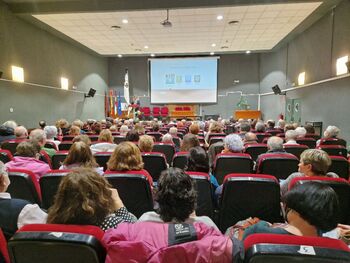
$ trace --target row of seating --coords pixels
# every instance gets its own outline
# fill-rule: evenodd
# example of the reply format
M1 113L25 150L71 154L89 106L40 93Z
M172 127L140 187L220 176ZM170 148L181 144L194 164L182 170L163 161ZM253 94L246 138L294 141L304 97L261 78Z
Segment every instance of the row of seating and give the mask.
M169 113L169 111L168 107L164 106L165 107L153 107L152 111L150 108L151 107L141 107L140 110L142 114L142 117L147 118L153 116L154 118L163 117L163 118L168 117Z

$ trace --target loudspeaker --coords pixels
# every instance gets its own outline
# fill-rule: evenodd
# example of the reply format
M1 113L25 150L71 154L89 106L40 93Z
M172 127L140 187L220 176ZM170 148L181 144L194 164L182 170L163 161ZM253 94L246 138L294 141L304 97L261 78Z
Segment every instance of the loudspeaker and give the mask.
M0 71L0 80L2 77L3 73L4 72Z
M278 85L276 85L272 87L272 91L273 91L275 95L281 94L281 90Z
M346 61L347 70L348 68L348 73L350 73L350 61L349 61L347 63ZM1 78L1 73L0 76Z
M96 92L96 90L91 88L90 89L87 95L85 93L85 97L94 97L94 96Z

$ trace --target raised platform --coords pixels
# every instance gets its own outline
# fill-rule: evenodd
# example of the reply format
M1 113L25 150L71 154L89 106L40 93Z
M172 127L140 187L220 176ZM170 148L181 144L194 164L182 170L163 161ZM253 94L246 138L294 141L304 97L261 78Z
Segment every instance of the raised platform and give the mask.
M234 113L235 118L236 120L241 119L260 119L261 115L261 111L257 110L236 110Z

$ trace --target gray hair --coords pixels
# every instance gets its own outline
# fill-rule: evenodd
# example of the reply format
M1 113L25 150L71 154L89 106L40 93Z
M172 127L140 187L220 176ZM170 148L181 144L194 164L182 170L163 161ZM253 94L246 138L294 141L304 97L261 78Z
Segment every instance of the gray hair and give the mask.
M14 131L14 133L17 138L25 136L26 137L28 136L28 132L26 128L23 126L17 126Z
M328 126L324 133L328 135L326 136L325 134L325 137L337 137L339 135L340 131L340 130L338 127L334 126Z
M58 132L56 127L54 126L45 126L44 131L46 135L47 139L54 139L57 135Z
M228 151L235 152L240 152L243 150L244 146L243 147L243 142L240 136L236 134L229 134L231 135L227 135L224 139L224 143L226 148L230 150Z
M130 130L129 129L127 125L123 125L121 126L119 131L121 132L119 133L126 133Z
M44 131L45 130L40 129L37 129L33 130L30 134L30 139L33 140L37 141L38 142L44 142L46 139L46 135Z
M168 142L173 143L173 138L171 134L167 133L168 134L163 135L162 140L163 143L170 143Z
M297 137L305 137L305 136L307 132L305 128L303 127L297 127L295 130L296 134L297 132Z
M12 120L9 120L5 122L4 121L3 125L9 128L10 128L14 129L18 126L16 122Z
M296 131L294 130L287 130L285 134L285 137L286 141L291 140L296 140L296 139L298 135Z
M283 139L279 137L275 136L273 136L269 138L267 142L267 147L268 145L269 150L282 150L283 148Z
M169 130L169 134L171 134L173 136L177 136L177 128L175 127L171 127Z
M255 126L255 130L258 132L265 132L265 124L262 122L257 122Z

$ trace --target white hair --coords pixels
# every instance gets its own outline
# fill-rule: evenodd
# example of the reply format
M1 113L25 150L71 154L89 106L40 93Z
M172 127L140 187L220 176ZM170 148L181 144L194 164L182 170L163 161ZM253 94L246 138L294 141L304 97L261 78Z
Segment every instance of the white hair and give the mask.
M163 135L162 140L163 143L173 143L173 138L171 134L167 133L168 134Z
M268 145L269 150L278 150L283 149L283 139L279 137L275 136L273 136L269 138L267 142L267 147Z
M297 137L300 138L305 137L305 136L307 132L305 128L303 127L297 127L295 130L296 134L297 132Z
M46 135L47 139L54 139L56 137L58 132L56 126L45 126L44 131Z
M4 121L3 125L10 128L15 129L17 127L17 123L16 122L12 120L9 120L5 122Z
M291 140L296 140L296 139L298 135L296 131L294 130L287 130L285 134L285 137L286 141Z
M236 134L230 134L224 138L224 143L227 149L228 149L232 152L240 152L242 151L244 147L243 142L240 136Z
M177 131L178 131L176 127L171 127L169 130L169 134L173 136L177 136Z
M44 130L40 129L37 129L33 130L30 134L30 138L31 140L35 140L39 142L44 142L46 139L46 132L45 134Z
M325 137L337 137L339 135L340 131L340 129L338 127L334 126L328 126L325 131L324 133Z

